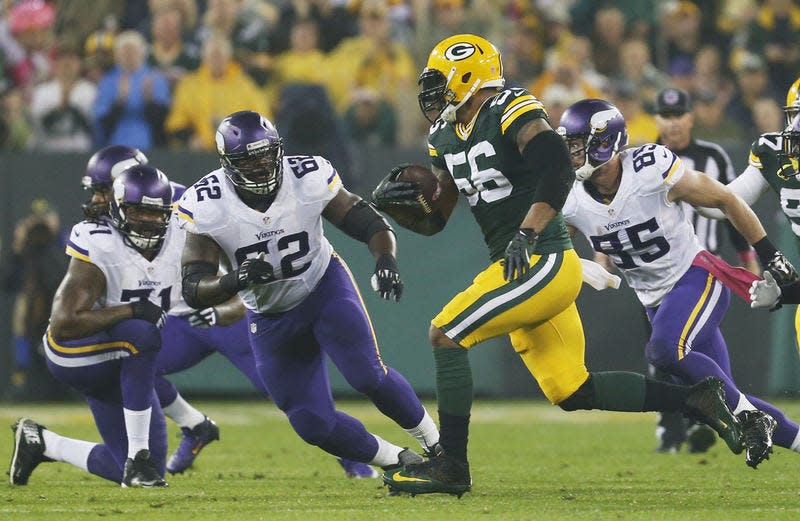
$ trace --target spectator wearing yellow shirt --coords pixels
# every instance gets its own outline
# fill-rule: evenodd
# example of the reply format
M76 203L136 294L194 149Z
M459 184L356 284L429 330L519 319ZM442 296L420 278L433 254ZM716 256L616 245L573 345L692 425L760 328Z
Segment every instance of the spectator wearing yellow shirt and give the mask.
M357 88L370 88L379 92L397 108L399 98L405 93L416 92L417 69L409 51L402 45L392 40L389 7L385 0L363 0L359 14L359 23L361 35L343 40L330 54L330 65L335 72L331 77L329 88L335 107L340 114L344 112L352 101L352 92Z
M311 18L294 20L290 31L289 42L290 48L276 57L273 62L272 76L266 87L267 97L273 107L277 106L280 93L284 86L291 83L299 83L314 84L326 87L329 80L329 70L327 57L320 49L318 44L319 38L317 22Z
M232 47L229 40L219 35L215 35L208 38L203 44L201 65L196 72L186 75L177 83L172 107L165 124L166 131L172 144L181 143L193 149L213 150L215 146L214 133L221 120L230 113L246 109L269 115L265 96L253 81L243 71L240 65L232 61Z

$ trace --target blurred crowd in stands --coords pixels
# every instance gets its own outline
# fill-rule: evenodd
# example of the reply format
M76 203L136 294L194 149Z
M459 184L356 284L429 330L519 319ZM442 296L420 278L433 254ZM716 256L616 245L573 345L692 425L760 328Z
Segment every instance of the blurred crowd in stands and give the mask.
M423 145L428 125L416 108L417 78L431 48L442 38L462 31L483 35L501 48L508 86L524 86L543 101L556 124L564 107L584 97L603 97L619 105L627 120L632 144L652 141L658 136L652 113L654 94L669 85L687 89L696 101L696 137L748 141L763 132L781 130L783 95L800 70L800 5L791 0L139 0L0 0L0 150L87 152L112 143L147 149L162 147L214 150L214 130L222 116L246 107L271 115L292 148L332 155L346 153L340 143Z

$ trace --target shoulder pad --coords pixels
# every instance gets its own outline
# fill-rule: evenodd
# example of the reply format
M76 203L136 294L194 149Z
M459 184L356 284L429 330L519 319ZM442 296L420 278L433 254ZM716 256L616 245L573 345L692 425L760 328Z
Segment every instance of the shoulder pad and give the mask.
M298 187L296 196L305 201L320 200L330 200L342 186L341 179L337 171L329 161L322 156L297 155L284 157L284 184L292 183Z

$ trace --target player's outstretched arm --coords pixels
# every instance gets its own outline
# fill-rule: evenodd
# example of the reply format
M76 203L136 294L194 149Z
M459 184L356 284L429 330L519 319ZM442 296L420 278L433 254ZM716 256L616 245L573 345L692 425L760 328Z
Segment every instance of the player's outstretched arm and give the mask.
M752 206L759 198L764 193L769 190L769 185L756 167L748 166L742 174L726 185L730 191L739 196L747 205ZM695 207L698 213L708 218L720 220L726 218L725 214L718 208L701 207Z
M403 285L399 273L396 260L397 249L394 231L385 218L378 213L374 207L356 195L351 193L342 187L337 194L328 204L323 212L323 216L333 224L351 237L367 244L369 249L376 261L376 266L371 280L373 288L383 299L398 301L402 295Z
M797 279L797 274L794 268L782 253L776 249L767 236L762 224L750 207L739 196L735 194L724 185L709 176L687 168L685 173L668 192L668 197L670 201L682 200L694 206L701 206L720 209L724 213L731 223L754 248L763 266L770 271L777 281L781 284L787 284Z
M55 294L50 321L50 331L57 340L74 340L92 335L107 329L120 321L133 318L147 318L143 316L135 316L134 303L96 309L91 308L102 295L105 288L105 277L102 271L95 265L76 258L72 258L65 276ZM160 308L152 304L158 311L148 308L143 311L153 311L152 315L160 314Z

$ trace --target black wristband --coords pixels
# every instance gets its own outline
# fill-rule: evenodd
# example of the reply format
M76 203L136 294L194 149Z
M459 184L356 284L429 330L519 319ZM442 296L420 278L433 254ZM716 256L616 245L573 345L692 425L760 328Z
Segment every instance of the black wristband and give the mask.
M239 285L238 274L236 270L234 270L222 276L219 280L219 284L222 289L231 294L236 294L239 290Z
M752 245L756 252L762 265L765 265L771 261L777 251L775 247L768 238L769 237L765 236L764 237Z
M388 269L396 273L398 272L398 268L396 259L394 255L388 253L380 256L376 262L376 269Z
M529 243L533 243L534 242L538 239L538 235L533 228L520 228L518 232L522 234L528 239Z

